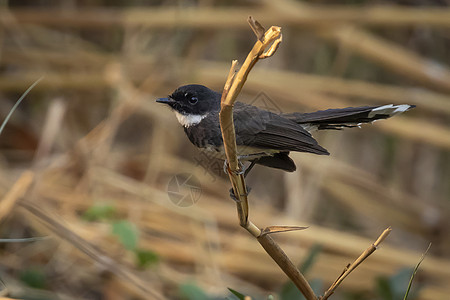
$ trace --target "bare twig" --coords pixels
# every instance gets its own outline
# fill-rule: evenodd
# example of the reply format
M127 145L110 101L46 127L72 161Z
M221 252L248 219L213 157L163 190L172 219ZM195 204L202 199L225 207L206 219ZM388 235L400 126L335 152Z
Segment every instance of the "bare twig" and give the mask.
M234 193L239 201L237 201L237 209L241 226L246 227L248 223L248 210L247 191L243 176L238 163L236 151L236 142L232 111L232 105L223 105L227 97L236 74L237 60L233 60L223 91L221 100L222 106L220 114L220 120L222 133L224 141L224 146L226 153L233 153L227 156L229 166L232 165L234 172L228 172L230 180L231 181ZM257 236L261 233L256 230L253 235Z
M0 200L0 223L7 216L8 216L16 203L21 197L23 197L32 183L34 178L34 173L30 171L24 171L20 177L14 184L4 197Z
M336 289L343 281L353 270L373 253L384 240L388 236L392 229L389 227L383 231L383 232L373 244L368 248L351 264L346 267L342 273L325 293L319 300L325 300L329 298L333 294Z
M304 230L310 228L307 226L271 226L264 228L261 233L261 235L276 233L278 233L292 231Z
M263 28L257 21L250 17L249 22L258 39L253 48L248 55L241 68L235 73L237 61L233 61L230 70L222 95L221 103L220 120L222 134L228 165L228 173L236 198L236 202L240 225L253 235L259 242L265 250L293 282L305 297L308 300L313 300L317 299L311 287L303 275L290 260L274 240L270 236L270 228L262 231L248 219L248 207L247 190L242 170L237 157L237 150L235 132L233 120L233 105L246 80L249 73L259 59L267 58L273 55L281 41L281 28L273 26L263 34L262 32ZM278 231L297 230L301 228L297 228L278 227Z
M304 296L308 300L313 300L318 299L305 277L291 261L287 255L284 252L272 238L269 234L265 234L258 237L258 241L262 246L265 250L278 265L283 271L292 281Z
M234 193L237 199L237 205L240 221L240 225L244 227L256 237L260 235L260 230L250 222L248 222L248 210L247 191L242 170L240 167L237 157L235 132L233 120L232 109L237 96L241 90L246 80L249 73L266 49L274 43L280 43L276 41L281 38L281 28L273 25L268 31L263 34L262 41L258 40L248 55L242 66L235 75L235 70L237 61L233 61L222 95L221 106L220 119L225 151L228 162L230 180L232 184ZM255 25L258 22L250 18Z

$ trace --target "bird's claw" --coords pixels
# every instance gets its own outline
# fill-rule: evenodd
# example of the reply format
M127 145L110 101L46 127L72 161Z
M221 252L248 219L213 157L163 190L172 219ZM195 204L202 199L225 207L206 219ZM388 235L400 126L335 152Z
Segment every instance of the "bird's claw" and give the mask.
M239 168L237 171L231 171L230 167L229 169L228 161L226 158L224 161L223 169L225 174L228 174L229 171L234 173L236 175L240 175L245 174L245 170L246 170L245 166L238 160Z
M234 191L232 187L229 191L230 195L230 198L236 202L237 202L241 201L237 199L234 193ZM251 188L248 186L246 186L247 193L244 195L241 196L248 196L251 191Z

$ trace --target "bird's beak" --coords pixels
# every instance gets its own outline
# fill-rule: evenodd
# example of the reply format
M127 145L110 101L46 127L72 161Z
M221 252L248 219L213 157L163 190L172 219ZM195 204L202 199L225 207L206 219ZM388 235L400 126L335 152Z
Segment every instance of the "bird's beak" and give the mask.
M162 103L165 104L170 105L176 102L171 98L169 97L167 98L159 98L155 101L158 103Z

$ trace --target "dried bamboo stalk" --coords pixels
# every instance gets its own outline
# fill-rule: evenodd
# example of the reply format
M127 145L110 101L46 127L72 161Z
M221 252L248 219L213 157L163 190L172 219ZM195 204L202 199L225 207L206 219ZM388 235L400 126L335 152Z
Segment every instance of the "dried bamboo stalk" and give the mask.
M227 167L230 179L236 199L237 209L241 226L254 236L272 258L293 282L305 297L306 299L311 300L317 299L311 287L303 275L296 267L269 234L263 234L258 227L248 220L248 208L247 191L243 174L237 156L237 150L234 125L233 120L233 105L247 78L249 73L258 60L272 56L275 52L281 41L281 28L273 26L262 35L263 30L261 25L250 16L248 20L258 39L253 48L248 55L243 65L235 75L234 73L236 61L233 61L222 95L221 103L220 120L221 128L225 151L228 163Z
M344 269L344 271L324 294L323 297L320 297L319 300L325 300L329 298L333 294L336 289L351 272L355 269L366 259L375 251L376 251L378 246L387 238L392 229L390 228L385 229L375 242L360 255L354 262Z
M103 28L108 29L112 26L120 26L173 27L217 28L221 29L238 28L243 28L244 24L240 21L250 14L256 15L267 22L290 26L313 27L336 26L337 24L350 23L361 25L381 27L402 27L416 25L425 25L439 27L450 27L450 9L443 7L438 8L422 7L418 8L399 6L375 6L365 7L363 14L360 7L338 6L310 6L302 5L301 14L296 15L279 12L264 7L258 8L209 8L205 7L191 8L184 7L181 14L180 8L145 8L121 10L113 9L98 9L74 11L65 11L48 8L41 10L18 8L0 11L0 14L11 14L15 18L2 18L2 23L6 25L16 24L16 22L28 24L32 23L50 26L85 28Z

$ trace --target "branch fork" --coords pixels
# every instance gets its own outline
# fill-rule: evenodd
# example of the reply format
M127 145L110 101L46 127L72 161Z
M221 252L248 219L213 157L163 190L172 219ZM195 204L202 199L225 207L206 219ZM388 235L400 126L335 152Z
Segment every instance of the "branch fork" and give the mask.
M305 277L290 260L284 252L272 238L270 234L305 229L308 227L290 226L271 226L261 229L251 222L249 218L248 192L246 187L242 164L238 161L236 139L233 117L233 107L237 97L246 81L249 73L258 60L268 58L275 54L282 40L281 28L277 26L272 26L266 32L262 25L250 16L247 21L258 39L242 65L238 70L237 65L237 60L233 60L230 69L224 88L221 99L220 124L226 157L227 165L226 169L231 183L236 200L236 204L240 225L256 238L264 249L292 281L304 296L308 300L323 300L327 299L347 276L352 271L366 258L377 249L376 248L390 232L390 228L386 229L377 241L367 250L352 264L348 266L333 284L326 292L323 297L318 298L315 294Z

